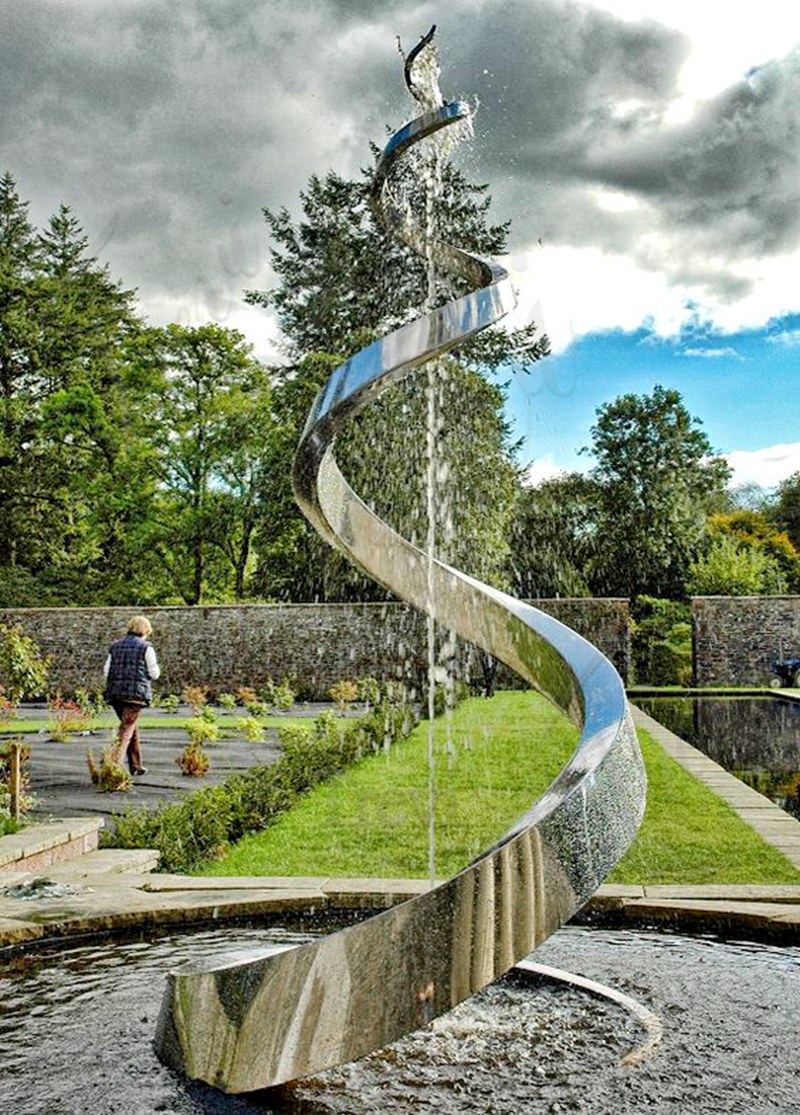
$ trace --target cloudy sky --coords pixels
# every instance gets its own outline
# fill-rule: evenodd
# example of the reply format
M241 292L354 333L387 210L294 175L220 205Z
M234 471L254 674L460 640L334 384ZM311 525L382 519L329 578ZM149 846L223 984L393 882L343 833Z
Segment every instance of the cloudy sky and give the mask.
M729 454L738 480L773 485L800 465L800 7L778 0L735 5L697 0L614 0L584 4L555 0L448 0L447 4L363 0L0 0L0 171L10 170L37 226L63 202L70 206L114 276L138 290L142 310L154 323L215 321L241 329L265 357L274 352L276 328L264 311L242 305L241 290L270 286L263 206L296 208L298 194L313 172L354 175L369 162L368 146L411 115L396 40L407 50L437 22L444 96L478 98L475 140L460 162L471 178L490 183L496 220L512 219L509 266L519 290L518 321L536 320L551 337L555 355L511 385L510 408L534 476L587 463L576 451L588 442L596 407L625 391L646 392L658 383L679 389L718 451Z

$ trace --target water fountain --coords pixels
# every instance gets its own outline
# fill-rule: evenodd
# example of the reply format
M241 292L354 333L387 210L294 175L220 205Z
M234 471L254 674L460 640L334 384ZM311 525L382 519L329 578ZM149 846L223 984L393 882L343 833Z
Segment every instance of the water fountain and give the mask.
M271 1078L298 1072L298 1051L316 1036L327 1045L313 1051L316 1062L343 1060L429 1018L482 984L547 935L592 889L635 828L643 787L618 681L579 639L522 605L435 563L446 616L483 646L497 647L577 718L584 706L586 723L580 748L562 775L511 831L454 880L416 901L325 938L287 917L280 926L227 927L201 933L63 942L4 956L0 976L0 1088L6 1108L41 1115L180 1112L184 1115L244 1115L291 1110L292 1115L360 1115L434 1109L446 1115L582 1112L603 1115L626 1111L703 1115L736 1110L782 1115L797 1108L800 950L633 931L560 928L538 949L536 959L624 987L664 1017L667 1039L657 1056L632 1069L622 1061L642 1036L626 1010L574 994L502 979L426 1027L359 1061L266 1093L232 1096L171 1071L153 1054L152 1032L159 995L175 962L191 956L195 972L172 978L167 986L160 1052L185 1021L189 1039L200 1029L217 1065L232 1066L240 1055L253 1058L249 1081L261 1076L265 1052ZM427 559L373 526L398 549L396 564L353 527L369 524L368 511L347 488L330 457L328 442L353 394L379 387L369 368L356 364L356 373L317 405L298 459L298 486L314 519L366 566L382 557L383 576L404 576L422 594ZM483 319L482 308L496 304L498 291L418 329L433 347L451 322ZM183 1046L175 1045L171 1055L185 1068ZM379 345L373 356L388 361L393 352ZM236 1086L232 1076L214 1082Z
M515 303L508 276L500 266L442 242L426 243L422 231L392 198L392 175L399 162L413 147L469 119L468 105L443 101L432 75L430 33L406 59L406 80L424 112L392 136L377 164L371 201L386 226L415 250L426 250L437 267L467 280L472 292L431 310L364 349L334 371L314 404L296 456L293 481L298 502L319 533L380 583L510 667L549 698L583 729L578 749L557 779L501 839L456 876L398 907L310 943L242 960L240 956L191 966L170 977L155 1043L166 1064L230 1092L246 1092L268 1087L364 1056L425 1024L489 984L537 947L584 904L632 840L642 815L645 790L643 766L621 681L610 664L593 646L550 617L422 552L379 519L349 486L336 464L332 446L347 419L392 383L498 321Z

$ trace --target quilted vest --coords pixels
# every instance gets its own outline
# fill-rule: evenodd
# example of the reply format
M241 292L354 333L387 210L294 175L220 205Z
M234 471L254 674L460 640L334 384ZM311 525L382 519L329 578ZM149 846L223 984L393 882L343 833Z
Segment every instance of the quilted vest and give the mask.
M133 634L129 634L115 643L110 648L111 661L104 694L106 700L130 700L137 703L149 704L152 698L152 687L145 660L146 651L150 645L145 639Z

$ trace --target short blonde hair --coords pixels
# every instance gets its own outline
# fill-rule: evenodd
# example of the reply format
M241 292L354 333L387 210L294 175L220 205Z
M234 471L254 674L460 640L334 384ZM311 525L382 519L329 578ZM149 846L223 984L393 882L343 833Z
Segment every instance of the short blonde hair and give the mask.
M136 634L146 639L152 632L152 626L149 620L144 616L135 616L129 622L127 630L129 634Z

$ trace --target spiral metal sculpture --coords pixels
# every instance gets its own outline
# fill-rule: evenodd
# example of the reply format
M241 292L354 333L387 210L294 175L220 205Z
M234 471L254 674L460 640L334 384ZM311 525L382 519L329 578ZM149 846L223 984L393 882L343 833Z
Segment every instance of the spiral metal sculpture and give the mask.
M644 808L645 776L621 680L604 656L575 632L538 610L429 557L383 523L351 489L335 462L331 446L344 421L392 382L495 322L515 304L507 273L497 265L441 243L433 247L439 265L467 279L477 289L376 341L335 370L316 400L297 451L293 478L297 500L318 531L382 584L505 663L560 707L583 731L577 750L555 781L501 839L457 875L423 895L310 944L258 958L185 970L170 977L156 1037L156 1050L167 1064L232 1093L261 1089L355 1059L423 1025L501 975L568 920L592 894L634 837ZM372 199L388 227L416 246L419 232L387 197L386 183L397 160L422 139L467 117L470 108L458 103L425 104L427 111L392 136L377 165ZM414 51L405 64L409 89L424 100L411 79Z

